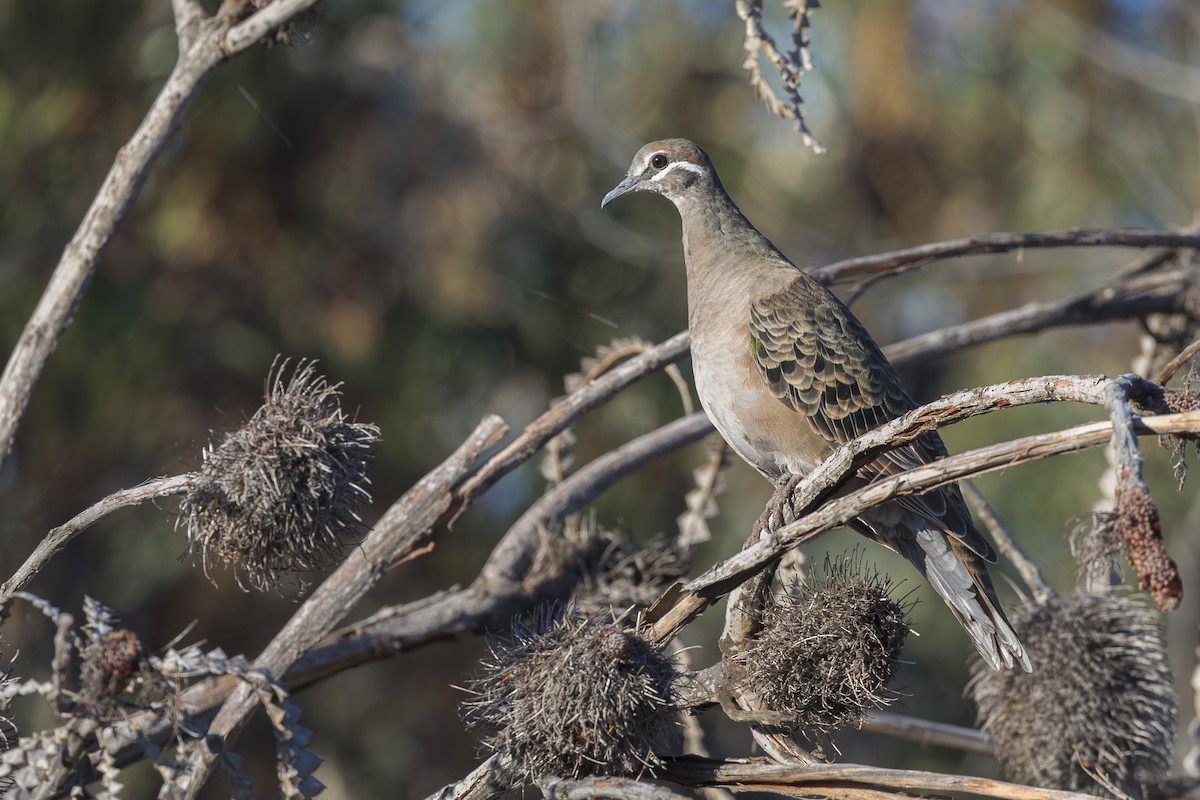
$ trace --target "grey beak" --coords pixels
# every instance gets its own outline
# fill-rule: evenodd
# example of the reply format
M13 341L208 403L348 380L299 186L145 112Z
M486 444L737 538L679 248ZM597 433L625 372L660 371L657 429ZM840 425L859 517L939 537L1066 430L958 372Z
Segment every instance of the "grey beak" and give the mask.
M623 195L636 190L640 181L640 177L630 175L625 178L603 198L601 205L602 209L606 207L609 203Z

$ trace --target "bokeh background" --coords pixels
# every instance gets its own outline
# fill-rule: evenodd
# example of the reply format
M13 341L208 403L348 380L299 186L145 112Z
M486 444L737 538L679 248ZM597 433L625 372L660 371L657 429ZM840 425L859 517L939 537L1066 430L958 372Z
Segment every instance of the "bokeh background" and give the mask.
M810 29L816 67L803 86L810 126L830 152L814 156L788 123L767 115L740 71L742 26L729 1L341 0L320 5L288 46L257 49L220 68L197 98L116 238L38 387L0 484L0 574L9 575L46 531L116 489L198 466L203 445L254 412L274 355L316 358L361 418L383 428L374 481L377 514L451 450L488 411L519 428L543 410L581 359L616 336L661 340L686 326L678 219L667 202L637 197L601 213L598 203L645 140L687 135L708 149L730 193L761 230L803 266L988 231L1122 225L1166 227L1190 224L1199 200L1200 8L1183 0L858 0L826 4ZM170 5L160 0L0 3L0 342L10 349L118 149L133 131L175 59ZM482 643L470 637L353 670L300 693L330 797L421 797L467 772L481 756L455 710ZM74 541L29 588L64 609L78 609L85 593L113 607L150 647L163 646L194 619L192 638L253 657L296 607L286 599L242 593L228 574L212 585L187 556L172 504L123 512ZM1078 248L939 263L872 288L854 307L882 343L1035 300L1054 299L1097 286L1137 254ZM1124 373L1139 349L1137 324L1070 329L990 344L905 371L911 392L922 400L962 387L1045 373ZM1099 499L1104 454L1097 451L1006 471L978 482L1060 590L1074 580L1065 531ZM426 558L393 571L349 619L471 579L499 536L544 486L533 463L504 481ZM969 646L949 614L903 563L873 546L867 555L919 596L899 710L968 725L974 710L962 697ZM609 492L596 516L641 538L672 528L703 450L698 444ZM679 415L681 403L669 381L657 376L581 424L580 457L596 455ZM1199 510L1190 488L1176 494L1166 455L1147 443L1151 482L1164 513L1169 547L1195 593ZM847 761L997 775L989 760L850 733L837 739ZM700 567L735 549L770 492L757 475L735 463ZM1101 416L1097 409L1053 408L1009 411L945 431L951 451ZM52 631L22 607L4 629L6 654L18 650L21 674L45 674ZM1191 598L1170 621L1185 723L1198 608ZM272 795L272 743L260 721L240 741L263 796ZM719 609L688 633L694 664L715 660ZM746 732L711 721L714 753L747 754ZM833 534L808 548L814 559L858 540ZM789 31L781 10L768 1L767 15L781 39ZM48 722L33 703L18 721L29 730ZM208 796L228 796L219 776Z

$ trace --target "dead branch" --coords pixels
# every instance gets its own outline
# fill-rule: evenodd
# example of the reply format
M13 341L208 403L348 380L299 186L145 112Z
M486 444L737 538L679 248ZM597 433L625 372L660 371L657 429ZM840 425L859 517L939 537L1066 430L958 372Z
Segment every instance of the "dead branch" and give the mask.
M1185 348L1166 365L1162 369L1154 379L1155 382L1164 386L1173 379L1180 369L1200 352L1200 339L1193 342Z
M541 450L548 440L570 425L583 414L611 398L632 383L653 372L679 360L689 353L690 337L686 331L676 335L597 378L586 383L561 400L527 426L522 433L491 458L460 490L459 495L464 509L500 479Z
M795 0L784 4L792 21L792 48L781 50L772 36L767 32L762 16L762 0L736 0L735 11L744 24L742 69L746 71L750 85L769 113L775 116L793 121L806 146L818 154L826 153L826 148L813 135L807 124L803 110L803 99L798 92L804 74L812 69L812 58L809 50L808 31L811 11L820 3ZM763 74L759 62L760 55L765 56L779 76L786 99L779 98Z
M595 777L579 780L550 780L540 785L545 800L605 800L610 798L614 800L689 800L689 796L675 792L664 786L627 778Z
M942 356L959 349L1017 335L1031 334L1057 327L1100 324L1118 320L1139 319L1151 314L1188 311L1189 298L1183 288L1195 283L1195 271L1181 266L1171 269L1159 269L1134 273L1120 273L1097 289L1057 301L1037 302L947 327L891 344L884 348L886 355L896 364L908 363Z
M837 284L884 273L898 274L918 268L932 261L963 256L1046 248L1111 246L1136 248L1159 247L1200 249L1200 235L1193 233L1125 228L1087 228L1046 232L978 234L967 238L928 244L885 253L848 259L813 268L812 275L826 284Z
M1136 400L1146 401L1146 387L1157 387L1132 374L1113 379L1106 392L1106 403L1110 413L1112 428L1111 444L1114 455L1117 480L1116 531L1125 544L1128 560L1139 579L1139 588L1147 591L1161 610L1171 610L1179 606L1183 593L1182 581L1176 565L1163 548L1160 514L1143 477L1143 462L1134 429L1135 420L1132 405ZM1164 409L1160 394L1155 393L1153 399Z
M993 755L992 743L987 735L975 729L878 710L870 710L860 729L911 741L925 746L932 745L988 756Z
M512 788L512 766L510 760L498 752L487 759L461 780L429 796L428 800L489 800L500 797Z
M24 329L0 378L0 467L8 459L19 424L33 390L54 347L70 321L107 246L135 200L157 158L205 80L220 63L240 53L301 12L313 6L319 0L276 0L240 22L219 14L207 19L195 0L176 0L172 3L180 44L178 61L131 139L122 147L74 236L68 243L39 302Z
M972 511L988 531L1000 554L1013 564L1036 600L1042 603L1056 595L1054 590L1045 579L1037 565L1027 557L1000 521L998 513L972 481L964 480L959 483L959 487Z
M712 424L704 413L696 413L680 419L598 458L551 490L525 512L496 546L481 573L486 580L501 583L522 580L535 553L538 529L553 529L569 514L581 508L618 480L664 454L696 441L713 431Z
M153 479L133 488L116 492L93 505L62 525L52 529L10 579L0 586L0 607L2 607L15 591L21 588L39 572L51 558L59 552L76 536L84 530L118 509L155 499L185 492L193 476L189 474Z
M662 777L689 786L725 786L743 791L757 790L797 796L811 796L814 792L830 798L905 797L911 792L924 793L962 792L973 795L1010 800L1054 800L1089 797L1076 793L1042 789L981 778L908 770L889 769L842 764L783 765L754 760L720 761L690 757L668 759Z

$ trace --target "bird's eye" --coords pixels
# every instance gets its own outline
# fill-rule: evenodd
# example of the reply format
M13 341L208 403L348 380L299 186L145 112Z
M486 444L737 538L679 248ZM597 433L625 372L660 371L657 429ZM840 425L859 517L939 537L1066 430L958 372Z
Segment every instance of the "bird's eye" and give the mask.
M669 162L669 158L663 153L657 153L651 158L650 162L653 167L660 170L666 167Z

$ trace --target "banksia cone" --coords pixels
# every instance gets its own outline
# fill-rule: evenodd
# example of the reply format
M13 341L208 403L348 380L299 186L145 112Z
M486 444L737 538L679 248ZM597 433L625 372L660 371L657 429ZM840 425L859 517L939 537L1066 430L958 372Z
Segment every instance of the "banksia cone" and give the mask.
M846 555L834 560L826 560L823 577L804 580L789 593L772 599L763 613L762 628L749 649L739 656L744 692L756 694L765 709L794 721L795 729L816 736L860 722L866 709L886 706L892 698L888 688L896 670L908 632L906 608L889 596L890 582L876 572L866 574L858 555Z
M692 561L690 554L669 537L656 536L643 543L633 542L622 533L589 525L582 530L575 560L580 572L580 579L571 599L571 605L584 615L624 613L632 609L643 609L651 605L668 586L689 573Z
M483 740L488 748L509 754L518 775L529 783L545 777L575 778L595 774L636 777L654 769L672 743L678 712L673 701L674 670L670 660L653 648L632 629L609 618L580 616L572 609L556 612L543 609L528 623L516 621L509 635L489 639L492 656L483 674L468 686L474 697L464 704L464 716L472 726L489 729Z
M284 592L296 579L297 573L326 568L338 562L361 535L362 512L370 501L368 468L379 433L377 426L355 422L340 408L338 387L316 373L314 362L298 364L285 384L286 361L269 375L265 402L247 423L204 451L204 464L180 506L192 547L199 551L207 575L214 560L232 566L240 586Z
M1019 611L1013 622L1033 665L1033 672L995 671L976 661L971 688L982 729L994 738L997 754L1010 780L1055 789L1143 798L1146 779L1162 772L1170 765L1177 708L1163 631L1157 614L1124 595L1078 591Z

